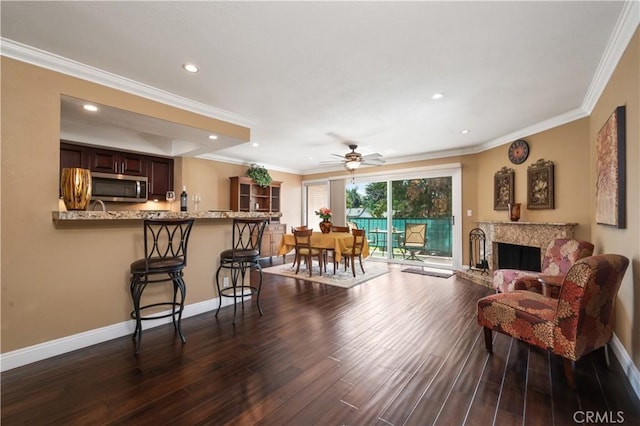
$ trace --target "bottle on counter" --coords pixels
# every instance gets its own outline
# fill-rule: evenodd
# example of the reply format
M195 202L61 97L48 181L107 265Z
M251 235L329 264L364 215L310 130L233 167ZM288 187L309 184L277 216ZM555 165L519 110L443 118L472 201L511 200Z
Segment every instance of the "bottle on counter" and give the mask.
M183 189L180 195L180 211L186 212L187 211L188 201L188 195L186 190L186 186L183 186Z

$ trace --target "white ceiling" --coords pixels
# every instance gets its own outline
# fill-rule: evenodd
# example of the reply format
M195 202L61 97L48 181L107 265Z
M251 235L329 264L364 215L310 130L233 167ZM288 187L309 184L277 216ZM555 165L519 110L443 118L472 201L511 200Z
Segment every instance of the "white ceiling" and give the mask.
M381 153L388 163L480 151L586 115L638 23L638 3L561 1L543 2L135 2L1 2L2 55L49 63L76 74L189 109L251 127L251 143L227 140L218 144L187 139L199 136L161 134L148 150L169 155L190 155L247 163L257 162L270 168L300 173L320 171L320 162L332 159L331 153L346 153L348 143L357 143L362 154ZM186 74L180 66L189 61L201 67L198 74ZM67 124L78 131L82 126L68 117ZM445 95L440 101L430 99L437 91ZM147 135L139 140L156 139Z

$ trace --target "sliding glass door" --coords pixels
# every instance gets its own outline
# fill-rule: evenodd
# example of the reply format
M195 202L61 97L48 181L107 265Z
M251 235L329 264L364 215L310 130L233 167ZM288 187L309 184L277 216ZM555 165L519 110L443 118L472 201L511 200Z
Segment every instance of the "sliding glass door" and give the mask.
M395 262L451 269L461 267L461 250L459 246L461 229L455 218L461 210L461 188L459 167L424 169L395 175L362 177L354 179L346 189L347 220L367 231L371 255L375 258L384 259Z

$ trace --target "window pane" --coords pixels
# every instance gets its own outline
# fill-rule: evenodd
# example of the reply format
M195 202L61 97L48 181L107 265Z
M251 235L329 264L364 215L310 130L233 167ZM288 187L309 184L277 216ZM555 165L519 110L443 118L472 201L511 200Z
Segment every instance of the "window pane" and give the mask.
M323 207L329 207L329 186L325 183L318 183L316 184L306 184L306 225L315 230L319 230L319 224L321 219L314 213Z

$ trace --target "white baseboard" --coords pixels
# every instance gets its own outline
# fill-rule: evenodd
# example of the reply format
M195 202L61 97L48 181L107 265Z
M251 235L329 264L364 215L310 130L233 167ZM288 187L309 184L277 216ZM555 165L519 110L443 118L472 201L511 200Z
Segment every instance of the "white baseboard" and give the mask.
M629 381L632 388L639 399L640 399L640 372L620 341L614 333L610 345Z
M57 339L6 353L0 355L0 371L6 371L52 357L124 336L132 335L135 325L133 319L123 322ZM184 306L183 319L217 309L219 298L215 298ZM173 322L171 317L161 319L144 321L144 330ZM231 305L233 300L224 298L222 307ZM245 301L251 298L246 296Z

